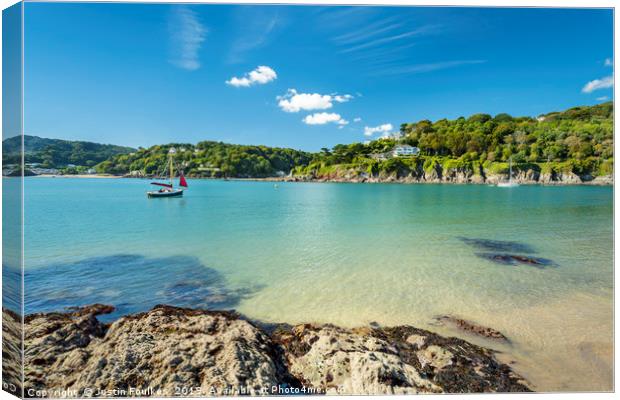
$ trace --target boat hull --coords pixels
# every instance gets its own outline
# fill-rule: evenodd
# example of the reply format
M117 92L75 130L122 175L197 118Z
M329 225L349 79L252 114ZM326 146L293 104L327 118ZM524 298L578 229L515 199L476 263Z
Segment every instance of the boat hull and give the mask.
M179 197L183 195L183 190L179 189L174 189L176 190L164 191L151 191L147 192L147 196L150 198L154 198L175 197Z

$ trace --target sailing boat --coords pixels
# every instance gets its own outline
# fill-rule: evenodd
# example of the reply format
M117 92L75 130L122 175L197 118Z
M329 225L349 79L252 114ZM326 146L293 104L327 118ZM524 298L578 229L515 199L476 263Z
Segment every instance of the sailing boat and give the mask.
M509 178L508 182L498 182L497 186L500 187L515 187L519 186L519 184L512 181L512 157L510 157L509 162Z
M162 188L158 190L154 191L148 191L146 195L150 198L154 197L179 197L183 195L184 189L180 188L174 188L173 183L174 176L173 159L172 161L173 156L177 151L172 147L169 151L169 168L170 176L169 183L151 182L152 186L153 185L161 186ZM187 182L182 171L181 171L179 179L179 186L186 188L188 187Z

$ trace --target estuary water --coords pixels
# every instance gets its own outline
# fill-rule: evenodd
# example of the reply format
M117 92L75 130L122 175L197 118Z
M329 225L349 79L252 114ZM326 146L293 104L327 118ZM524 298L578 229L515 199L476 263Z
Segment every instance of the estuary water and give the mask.
M117 312L107 318L150 308L159 303L198 307L233 308L251 318L268 322L327 322L345 326L407 324L462 338L502 352L498 355L540 391L612 390L613 236L613 189L609 187L561 187L523 186L509 189L478 185L433 185L290 183L239 181L191 180L183 198L147 199L148 181L132 179L25 178L25 264L26 314L97 302L117 305ZM499 330L511 341L503 344L472 336L435 323L434 316L450 314ZM508 254L540 259L545 265L502 262Z

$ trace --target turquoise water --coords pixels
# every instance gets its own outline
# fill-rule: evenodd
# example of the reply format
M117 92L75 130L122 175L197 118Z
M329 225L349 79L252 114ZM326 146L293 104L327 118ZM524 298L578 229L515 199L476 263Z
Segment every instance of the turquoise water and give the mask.
M478 185L432 185L292 183L193 180L183 198L147 199L148 181L129 179L26 178L25 183L25 223L26 313L98 301L119 305L118 314L143 309L162 302L219 308L234 308L252 318L276 322L328 322L349 326L378 322L385 325L410 324L457 336L446 327L432 325L434 315L455 314L501 330L512 340L510 346L479 342L502 351L538 390L607 390L611 388L611 367L613 275L613 189L608 187L555 187L525 186L509 189ZM554 265L539 269L528 265L502 265L480 256L489 252L466 243L463 238L513 241L531 247L530 256L552 260Z

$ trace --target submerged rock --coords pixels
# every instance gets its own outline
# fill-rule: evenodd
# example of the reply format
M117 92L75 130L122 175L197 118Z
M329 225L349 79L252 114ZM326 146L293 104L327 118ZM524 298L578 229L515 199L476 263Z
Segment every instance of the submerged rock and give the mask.
M431 332L407 326L346 329L330 325L271 326L269 333L233 312L209 311L160 305L147 312L125 316L108 325L100 322L95 315L113 310L111 306L95 305L61 313L35 314L25 317L25 394L47 395L41 390L58 389L70 390L80 396L200 396L231 394L265 394L296 393L293 389L306 390L298 393L329 393L352 394L490 392L530 391L524 381L507 366L498 362L492 351L455 338L446 338Z
M557 266L554 262L548 259L543 258L509 254L478 253L478 256L489 260L499 264L506 265L526 265L533 266L539 268L543 268L551 266Z
M467 320L452 316L448 315L444 315L435 318L436 321L441 324L447 323L462 331L480 336L487 338L492 339L508 342L508 338L500 332L492 328L483 326L473 322Z
M61 310L73 306L81 306L98 302L116 305L115 310L104 318L110 322L124 315L148 310L154 304L173 304L184 307L225 310L232 309L241 301L257 290L258 286L232 287L220 272L205 265L197 258L188 256L160 257L147 257L129 254L116 254L111 256L85 258L73 263L54 263L32 271L25 271L29 289L26 295L26 309L41 311ZM66 282L72 282L72 288L67 287Z
M495 240L479 238L474 238L458 237L459 240L468 245L482 250L495 251L511 252L528 253L533 253L534 249L530 245L523 243L513 241Z

